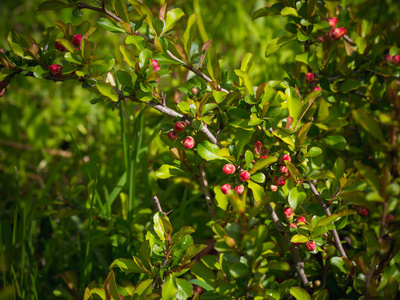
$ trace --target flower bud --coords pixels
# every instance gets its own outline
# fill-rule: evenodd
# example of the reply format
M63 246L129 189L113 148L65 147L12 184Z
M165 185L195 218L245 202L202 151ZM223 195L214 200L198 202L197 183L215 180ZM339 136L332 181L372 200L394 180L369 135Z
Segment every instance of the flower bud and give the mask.
M298 228L298 226L294 223L290 223L289 228Z
M285 161L289 161L290 163L291 159L290 155L286 154L283 154L281 157L281 162L285 163L283 162Z
M228 184L224 184L221 188L221 192L225 194L227 194L231 189L231 185L227 183Z
M197 95L198 93L198 89L195 87L194 86L191 90L191 91L193 95Z
M174 126L174 130L177 132L183 132L185 129L186 123L182 121L179 121L175 123Z
M157 66L159 66L158 61L155 59L154 59L151 61L152 65L153 68Z
M288 168L285 166L281 166L279 169L279 170L282 174L286 174L289 173Z
M316 39L317 42L319 43L323 43L324 41L324 37L322 36L318 36Z
M316 247L316 245L315 241L310 241L306 242L305 246L307 251L314 251Z
M79 34L75 34L77 35L74 35L72 39L72 43L75 47L79 47L80 45L82 40L82 36Z
M338 27L338 28L333 29L326 34L327 38L334 41L339 39L345 35L346 35L347 31L346 29L342 27Z
M286 181L284 177L280 176L281 177L276 177L274 180L275 185L276 185L280 187L285 185Z
M259 141L257 141L254 146L254 152L258 155L260 155L262 153L263 147L262 143Z
M305 81L307 84L311 84L314 80L315 78L313 73L310 72L306 74L305 77Z
M367 208L363 207L359 207L358 210L358 214L363 217L364 217L368 216L369 212Z
M306 218L302 216L301 216L297 219L296 223L297 221L297 224L302 223L306 223Z
M291 221L293 218L293 211L291 207L285 207L283 213L284 211L284 216L286 221Z
M387 221L393 219L394 219L394 215L392 214L388 214L386 219Z
M242 185L238 186L236 186L235 189L236 193L241 194L244 192L244 186Z
M264 155L260 158L262 159L266 159L267 157L267 155Z
M330 18L327 19L327 20L332 29L335 27L338 21L338 18L334 17Z
M278 188L276 185L270 185L269 187L272 192L276 192Z
M60 65L54 64L49 66L49 70L52 75L56 77L61 77L62 75L62 71L63 67Z
M64 52L68 50L61 44L62 43L57 42L55 42L55 49L56 49L61 52Z
M310 91L313 92L319 91L322 89L318 86L316 86Z
M188 149L192 149L193 148L195 144L195 139L194 141L193 137L189 136L187 137L183 140L183 144L184 148Z
M168 138L173 141L175 141L177 138L177 132L173 130L172 130L168 132Z
M224 164L222 171L223 169L223 173L229 175L235 173L236 169L234 165L232 164L226 164L225 166Z
M243 182L245 182L249 180L250 179L250 175L248 171L243 170L239 175L239 179Z
M385 57L386 61L391 65L396 65L400 63L400 55L389 56L391 55L389 54L388 53Z

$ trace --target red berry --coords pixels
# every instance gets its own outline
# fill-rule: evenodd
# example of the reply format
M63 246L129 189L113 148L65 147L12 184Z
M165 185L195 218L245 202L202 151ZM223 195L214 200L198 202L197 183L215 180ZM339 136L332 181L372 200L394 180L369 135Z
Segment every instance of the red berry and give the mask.
M337 40L346 35L347 31L346 29L342 27L338 27L338 28L333 29L327 33L327 38L331 40Z
M176 131L172 130L168 132L168 138L173 141L175 141L177 138L178 137Z
M244 186L240 185L241 186L236 186L235 189L236 193L241 194L244 192Z
M393 214L389 214L389 216L388 214L386 220L389 220L394 219L394 215Z
M160 69L161 71L161 67L157 65L158 66L153 67L153 72L155 73L159 71Z
M281 177L276 177L274 180L275 185L276 185L280 187L285 185L286 181L284 177L280 176Z
M198 93L198 89L195 87L194 86L191 90L191 91L193 95L197 95Z
M284 161L289 161L290 163L291 159L290 155L286 154L284 154L281 156L281 160L284 164Z
M322 90L321 89L319 86L315 86L311 91L314 92Z
M192 149L193 148L195 144L195 139L194 141L193 137L189 136L187 137L183 140L183 144L184 148L188 149Z
M254 152L259 155L262 153L263 147L262 143L259 141L257 141L254 146Z
M65 52L66 50L66 49L61 43L57 42L55 42L55 49L56 49L61 52Z
M152 65L153 68L157 66L159 66L158 61L154 59L151 61Z
M334 17L330 18L327 19L327 20L332 29L335 27L338 21L338 18Z
M285 166L281 166L279 169L279 170L282 174L286 174L289 173L288 168Z
M284 211L284 216L287 221L291 221L293 218L293 211L291 207L285 207L283 213Z
M368 209L364 207L359 207L358 210L358 214L363 217L366 217L369 213Z
M239 175L239 179L243 182L245 182L249 180L250 178L250 173L247 171L243 170Z
M324 41L324 37L322 36L318 36L316 39L317 42L319 43L323 43Z
M75 47L79 47L81 43L82 39L82 36L79 34L77 34L73 36L72 39L72 43Z
M298 226L294 223L290 223L289 228L298 228Z
M223 169L223 173L227 174L227 175L235 173L236 169L234 165L232 164L226 164L225 166L224 164L222 171Z
M310 241L306 242L305 246L307 251L314 251L316 247L316 245L315 241Z
M400 62L400 55L394 55L393 57L392 55L392 60L394 65L398 65Z
M231 189L231 185L229 184L224 184L221 188L221 192L225 194L227 194Z
M302 216L301 216L297 219L296 223L297 221L297 224L302 223L306 223L306 218Z
M177 132L183 132L185 129L186 123L182 121L179 121L175 123L174 126L174 130Z
M278 188L276 185L270 185L270 187L269 187L272 192L276 192Z
M305 77L305 81L307 84L311 84L314 80L315 78L313 73L310 72L306 74Z
M56 77L61 77L62 75L62 71L63 67L60 65L55 64L50 66L49 65L49 70L52 75Z

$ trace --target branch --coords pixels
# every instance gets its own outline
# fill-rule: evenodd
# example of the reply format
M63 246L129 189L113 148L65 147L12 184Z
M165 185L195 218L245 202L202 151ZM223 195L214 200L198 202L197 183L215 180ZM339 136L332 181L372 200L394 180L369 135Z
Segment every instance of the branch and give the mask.
M316 189L314 185L311 181L306 182L309 184L312 192L317 199L320 205L323 209L324 210L326 215L329 216L331 215L330 209L329 208L324 202L322 198ZM336 246L342 257L348 258L347 257L346 253L341 243L338 233L336 229L333 229L332 232Z
M208 183L205 176L205 172L203 166L200 164L198 168L199 168L199 172L200 176L198 178L199 183L202 189L206 199L206 201L212 217L215 217L215 213L209 190L208 191L207 185L208 187Z
M295 267L304 287L308 285L308 280L304 270L304 263L301 261L299 253L297 248L294 247L291 243L286 231L283 227L276 213L270 204L271 203L267 203L265 206L272 220L277 231L282 237L287 245L293 257L294 263L295 263Z

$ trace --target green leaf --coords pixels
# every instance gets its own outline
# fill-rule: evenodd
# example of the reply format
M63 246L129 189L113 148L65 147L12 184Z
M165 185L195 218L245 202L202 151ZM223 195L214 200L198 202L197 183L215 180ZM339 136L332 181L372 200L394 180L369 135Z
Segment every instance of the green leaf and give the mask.
M327 232L328 232L328 230L327 226L319 226L315 228L314 229L311 234L311 237L315 238L320 236Z
M119 48L121 53L122 53L123 57L125 61L130 67L134 68L137 60L134 54L127 46L123 45L122 44Z
M347 270L347 267L343 258L341 257L339 257L335 256L337 257L333 257L330 259L330 263L334 266L335 266L341 271L346 274L350 271Z
M293 147L295 147L295 144L293 139L291 135L285 131L281 129L280 129L273 131L272 134L283 141L285 143Z
M143 50L144 49L145 41L143 37L135 35L130 35L125 39L125 43L128 45L130 44L134 45L139 52Z
M319 69L318 57L311 52L304 52L304 53L296 55L295 60L299 62L301 62L307 65L312 69Z
M305 124L300 128L298 135L299 146L300 145L302 145L310 128L311 128L312 123L310 122Z
M325 226L330 224L334 221L339 217L337 214L333 214L329 216L327 216L325 217L318 222L317 227L321 226Z
M353 79L346 79L341 85L339 89L339 91L343 93L347 93L353 90L354 90L358 89L361 85L360 81Z
M396 263L394 264L384 270L380 283L376 291L378 292L382 290L383 288L387 286L388 283L390 278L393 278L397 280L398 281L400 281L400 272L399 265Z
M240 262L233 264L229 269L230 274L235 278L242 278L246 276L250 273L250 268L244 264Z
M177 300L185 300L188 298L193 296L193 288L192 284L188 281L184 279L178 278L176 278L176 282L178 290L176 296Z
M104 285L106 293L107 296L108 294L108 298L116 299L120 299L120 294L119 296L118 288L116 284L114 271L112 270L111 270L105 281Z
M290 242L295 243L306 243L309 239L305 236L303 235L298 234L294 235L291 239Z
M317 120L318 122L322 122L323 121L329 117L329 107L325 99L321 99L318 111L318 116Z
M227 159L217 154L220 149L218 146L208 141L203 141L198 144L197 149L198 154L204 159L208 161L217 160L223 160L228 161Z
M227 93L226 92L213 90L212 93L213 96L215 100L218 104L224 101L227 95Z
M267 158L261 159L257 161L253 168L253 169L248 173L253 174L259 170L260 170L267 167L271 164L277 161L278 159L274 156L268 156Z
M292 125L294 126L298 121L301 115L302 111L302 105L301 100L297 94L293 87L290 87L286 89L285 93L287 97L287 102L289 113L289 117L290 115L293 119Z
M335 175L330 171L324 170L323 171L317 172L309 175L306 180L308 181L310 180L314 180L331 179L335 179Z
M336 150L344 150L346 146L346 141L344 137L340 135L330 135L328 136L323 138L322 141L329 147Z
M292 15L290 16L295 16L297 17L298 15L296 9L291 7L286 7L279 13L283 16Z
M250 179L258 183L264 183L266 179L266 175L265 177L264 173L260 172L260 173L253 174Z
M121 258L114 260L110 266L110 268L118 267L123 271L126 273L147 273L150 271L147 271L142 262L138 257L133 257L133 259L127 259Z
M191 279L189 282L193 284L197 285L201 287L207 291L213 291L214 289L214 287L207 283L203 281L196 279Z
M311 147L308 151L304 156L305 157L314 157L318 156L322 154L322 149L318 147Z
M116 74L117 76L118 81L124 86L128 87L132 89L134 88L134 86L137 76L136 78L136 74L134 74L134 79L129 72L121 69L122 70L118 70Z
M191 47L191 45L195 36L196 32L196 26L197 18L195 14L192 14L189 18L187 24L187 26L184 32L183 37L183 45L186 52L186 54L190 55L189 54Z
M207 69L212 79L217 83L219 82L220 74L220 69L217 54L215 49L213 48L215 47L210 46L207 53L207 59L208 57L207 65Z
M98 18L97 24L107 30L111 32L118 33L125 33L127 32L123 29L114 24L114 23L107 18L100 18L99 20Z
M270 15L275 15L280 14L281 10L285 7L284 5L280 3L276 3L270 7L266 7L256 10L252 15L252 20L254 20L258 18Z
M368 185L369 185L375 189L379 194L380 191L380 179L375 170L370 167L363 164L359 162L355 162L354 164L361 174L365 179Z
M25 53L24 48L28 48L29 45L27 43L24 39L23 37L12 31L10 31L7 37L7 40L10 47L13 52L17 55L23 58L30 59L30 57L29 56L25 56Z
M146 295L150 288L150 292L151 290L151 285L153 281L153 279L147 279L143 281L135 288L133 295L137 295L142 296ZM135 299L134 297L133 299Z
M102 82L97 82L96 85L97 88L101 94L109 98L114 102L118 102L118 96L113 87L112 86Z
M221 188L220 186L215 186L214 189L213 188L215 195L218 208L219 206L223 211L227 211L226 210L228 206L229 200L228 202L228 197L224 194L222 193Z
M247 52L243 58L241 64L240 70L246 73L249 71L252 65L253 57L254 59L254 54Z
M83 62L85 63L89 62L90 58L92 54L92 48L90 42L86 39L82 39L81 46L81 50Z
M247 91L250 95L253 95L253 84L252 80L248 74L238 69L234 70L235 74L240 78L242 82L244 82L245 87Z
M299 205L305 200L306 196L306 195L303 190L300 186L296 186L292 188L289 194L288 201L289 205L294 209L292 210L296 210Z
M150 64L150 61L152 57L152 53L151 50L145 48L145 49L142 50L139 55L139 60L140 68L142 68Z
M159 238L164 242L165 241L167 236L171 234L173 230L171 224L169 220L165 215L160 212L158 212L154 215L153 220L154 224L153 226L154 230Z
M183 264L187 263L189 261L199 253L205 248L208 246L201 244L197 244L189 247L185 252L182 258L180 263Z
M217 107L218 107L218 105L214 103L207 103L203 108L201 112L201 116L203 116L209 112L210 111ZM180 103L182 103L181 101Z
M257 184L250 180L249 182L248 180L248 187L252 190L254 198L257 201L259 201L264 197L265 193L264 188L261 186Z
M67 52L64 56L64 57L67 61L72 63L75 64L81 65L82 63L82 59L80 55L77 55L71 52Z
M377 120L370 115L367 111L363 110L354 110L353 109L352 114L355 120L371 135L383 143L385 140L383 133L379 124Z
M290 42L291 42L297 39L297 36L293 36L289 37L283 37L277 38L270 42L267 46L265 51L265 55L266 57L270 57L273 54L279 49L283 46Z
M291 288L290 289L290 294L296 298L298 300L311 300L311 298L307 291L299 287L293 287Z
M213 271L205 266L205 265L199 262L196 262L194 266L191 269L191 273L196 276L197 279L206 283L210 286L212 286L214 291L216 285L215 282L215 275ZM201 285L197 283L196 283L194 284Z
M178 289L176 281L172 274L169 274L164 283L162 287L162 299L165 300L171 300L175 299L175 297L178 291Z
M181 9L180 8L176 8L167 12L166 17L164 29L163 28L162 34L166 33L167 32L173 28L179 19L183 17L185 15Z
M235 132L235 137L236 135L235 141L235 145L237 153L237 158L239 158L241 156L244 146L246 146L250 140L252 136L253 132L250 132L241 128L238 128Z
M58 39L54 40L59 43L63 46L70 52L74 52L75 50L75 46L73 46L73 44L67 40L63 38Z
M117 14L124 22L129 23L129 18L128 14L127 7L124 0L115 0L111 3L113 3L115 11L117 12Z
M184 172L180 169L177 167L170 165L164 164L156 171L155 172L156 177L160 179L166 179L174 176L178 176L183 174Z
M69 5L63 2L59 1L46 1L42 3L34 10L37 11L54 10L67 8L71 7Z

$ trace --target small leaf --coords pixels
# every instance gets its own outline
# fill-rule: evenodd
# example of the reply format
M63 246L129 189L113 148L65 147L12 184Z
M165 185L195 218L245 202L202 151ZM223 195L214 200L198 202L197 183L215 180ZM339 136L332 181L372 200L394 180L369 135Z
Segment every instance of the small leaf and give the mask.
M258 18L270 15L275 15L280 14L281 10L285 7L284 5L280 3L276 3L270 7L266 7L256 10L252 15L252 20L254 20Z
M192 284L188 281L184 279L180 278L176 278L176 282L178 290L176 296L177 300L185 300L193 296L193 288Z
M207 69L212 79L217 83L219 82L220 74L220 69L217 54L215 49L213 48L215 47L210 46L207 53L207 59L208 57L207 65Z
M285 94L287 97L287 103L289 112L289 116L293 118L293 122L292 123L293 125L297 124L298 121L302 111L302 105L301 100L297 94L293 87L290 87L286 89Z
M375 170L368 166L358 162L354 162L355 165L361 174L365 179L368 184L369 185L374 188L377 192L380 192L380 179L378 175L375 171Z
M187 24L187 26L183 35L183 42L184 48L188 56L191 48L191 45L195 36L196 30L196 26L197 18L195 14L192 14L189 18Z
M208 161L217 160L223 160L228 161L226 158L222 157L217 154L220 149L217 145L210 143L212 142L206 141L202 141L204 142L199 143L197 147L197 151L200 156L204 159Z
M293 287L291 288L290 289L290 294L296 298L298 300L311 300L311 298L307 291L299 287Z
M353 90L354 90L358 89L361 85L360 81L353 79L346 79L341 85L339 91L343 93L347 93Z
M258 183L264 183L266 179L266 175L265 177L264 173L260 172L260 173L253 174L250 179Z
M253 169L248 173L253 174L259 170L260 170L267 167L271 164L277 161L278 159L274 156L269 156L263 159L258 160L254 166L253 165Z
M336 257L338 256L334 257L333 256L330 260L330 263L334 266L335 266L341 271L346 274L349 272L346 268L346 265L342 257Z
M249 182L248 180L248 187L252 190L254 198L257 201L259 201L264 197L265 193L264 188L261 186L257 184L250 180Z
M178 289L175 278L174 278L172 274L169 274L164 283L162 287L162 299L165 300L171 300L175 299Z
M306 180L314 180L331 179L335 179L335 175L330 171L325 170L318 172L317 172L308 176Z
M293 147L295 147L294 141L291 135L285 131L281 129L280 129L273 131L273 133L272 134L283 141L285 143Z
M283 37L277 38L270 42L267 46L265 51L265 55L266 57L270 57L273 54L280 48L288 43L293 41L297 39L297 36L292 36L290 37Z
M308 152L303 156L306 157L314 157L318 156L322 154L322 149L318 147L313 147L308 150Z
M102 82L98 82L97 81L96 86L100 93L109 98L114 102L118 102L118 96L113 87L112 86Z
M59 1L46 1L42 3L34 10L37 11L54 10L66 8L70 7L69 5L63 2Z
M254 54L247 52L243 58L241 64L240 70L246 73L247 72L249 71L252 65L253 57L254 59Z
M114 260L110 266L110 268L118 267L123 271L127 273L144 273L148 272L139 258L135 257L134 258L136 259L127 259L121 258Z
M295 211L299 205L305 200L306 196L305 192L303 190L300 186L296 186L292 188L289 194L288 201L289 204Z
M309 240L306 236L298 234L297 234L293 236L290 241L292 243L305 243Z
M105 29L111 32L118 33L125 33L127 32L123 29L114 24L114 23L107 18L100 18L99 20L98 18L97 24L104 28Z
M333 149L340 150L344 150L346 146L346 141L344 137L340 135L330 135L328 136L323 138L322 141L329 147Z
M185 15L181 9L180 8L176 8L169 11L167 12L164 29L163 28L162 34L166 33L167 32L173 28L179 19L183 17Z
M352 114L355 120L371 135L383 143L385 140L383 133L379 124L377 120L370 115L367 111L363 110L354 110L353 109Z
M285 7L285 9L284 7L280 13L283 16L292 15L290 16L295 16L297 17L298 15L296 9L291 7Z
M235 74L239 77L244 84L246 88L248 94L253 95L253 82L249 75L246 73L238 69L234 70Z
M183 174L183 171L177 167L170 165L164 164L156 171L155 172L156 177L160 179L166 179L174 176L178 176Z

